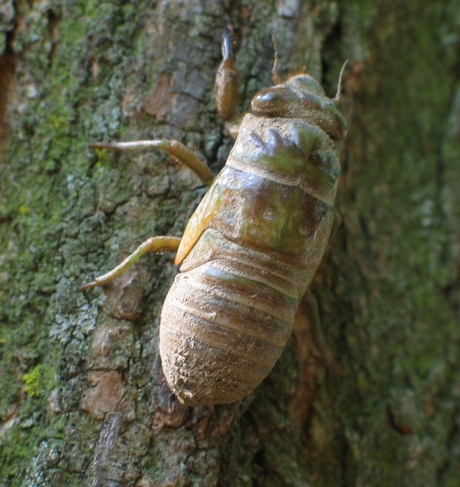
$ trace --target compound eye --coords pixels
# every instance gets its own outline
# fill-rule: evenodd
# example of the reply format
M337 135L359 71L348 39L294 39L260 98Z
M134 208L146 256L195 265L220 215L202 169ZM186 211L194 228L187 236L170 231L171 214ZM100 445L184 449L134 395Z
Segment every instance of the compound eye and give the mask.
M253 112L259 114L276 115L280 116L286 113L291 96L289 92L284 88L277 87L273 87L261 91L254 97L251 104Z

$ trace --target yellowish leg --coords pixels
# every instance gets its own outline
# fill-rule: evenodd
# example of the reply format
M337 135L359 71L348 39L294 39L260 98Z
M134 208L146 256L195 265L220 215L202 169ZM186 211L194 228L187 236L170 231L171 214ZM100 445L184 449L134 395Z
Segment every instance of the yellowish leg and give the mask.
M160 139L156 140L147 140L128 142L101 143L101 142L91 144L90 147L94 149L104 149L125 152L132 152L147 151L153 149L161 149L169 153L177 161L186 165L208 186L213 182L215 176L208 167L205 158L200 153L188 148L180 142L173 140Z
M137 250L128 257L120 264L115 268L109 272L80 287L80 290L84 290L95 287L106 285L122 274L137 262L141 256L148 252L153 252L176 251L178 249L181 239L177 237L166 236L150 237L138 247Z
M232 47L232 37L233 29L229 24L226 29L223 37L222 48L222 61L217 72L215 82L215 96L218 112L222 120L226 121L231 118L235 111L236 106L238 102L238 72L234 66Z
M238 102L238 72L234 66L232 43L233 28L229 24L224 33L222 45L222 61L216 74L214 94L218 111L220 117L225 123L225 127L227 134L236 139L241 121L241 115L235 115Z

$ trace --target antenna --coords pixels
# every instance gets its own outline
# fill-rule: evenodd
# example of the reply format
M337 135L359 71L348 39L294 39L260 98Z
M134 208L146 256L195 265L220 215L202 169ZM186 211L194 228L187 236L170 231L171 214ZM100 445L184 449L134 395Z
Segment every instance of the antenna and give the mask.
M344 70L348 62L348 60L346 60L343 65L341 69L338 82L337 93L333 100L332 100L334 104L337 104L339 102L341 94L342 82L342 81Z
M273 30L272 32L272 38L274 46L274 64L272 70L272 78L275 85L281 83L281 79L278 75L277 69L278 59L278 54L276 41L275 36Z

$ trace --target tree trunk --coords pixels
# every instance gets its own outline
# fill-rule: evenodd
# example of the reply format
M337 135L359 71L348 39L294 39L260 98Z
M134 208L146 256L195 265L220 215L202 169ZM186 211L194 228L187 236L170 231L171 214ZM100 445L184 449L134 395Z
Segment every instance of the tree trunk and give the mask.
M2 149L0 188L0 442L0 486L319 486L457 486L460 478L460 327L459 323L460 109L459 1L437 2L382 0L376 2L216 1L53 2L0 3L0 142ZM88 150L89 142L162 138L176 139L203 152L216 173L223 165L232 144L215 112L212 83L221 57L220 40L227 21L234 25L236 62L240 75L241 111L258 90L270 85L274 55L272 31L276 37L280 78L306 68L334 96L341 64L348 58L341 105L351 127L342 149L342 176L334 230L325 259L300 308L289 344L269 377L249 397L229 406L187 408L176 401L164 382L157 353L159 316L164 298L176 272L171 254L149 255L112 285L82 293L79 286L116 265L151 235L181 235L187 220L206 190L198 178L160 153L122 155Z

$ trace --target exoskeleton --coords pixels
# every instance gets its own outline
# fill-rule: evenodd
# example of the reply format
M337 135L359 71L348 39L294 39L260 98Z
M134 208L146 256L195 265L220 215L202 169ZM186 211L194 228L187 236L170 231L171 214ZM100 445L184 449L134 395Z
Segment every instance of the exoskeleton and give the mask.
M300 74L259 92L252 100L250 112L243 117L236 141L221 172L214 180L201 156L175 141L162 140L92 145L117 150L133 150L152 147L164 149L189 166L206 182L214 181L187 225L183 237L152 237L118 267L82 288L106 284L130 266L144 253L150 251L177 250L175 263L181 266L163 305L160 328L160 354L166 380L179 401L191 406L231 403L249 394L268 374L280 356L289 337L298 305L320 263L330 235L334 212L333 206L340 172L339 156L335 141L343 139L347 129L346 120L337 108L340 86L335 100L328 98L320 85L308 74ZM216 93L219 110L223 119L230 117L235 102L236 76L231 53L231 34L227 29L223 44L224 59L218 73Z

